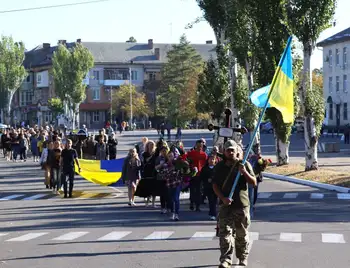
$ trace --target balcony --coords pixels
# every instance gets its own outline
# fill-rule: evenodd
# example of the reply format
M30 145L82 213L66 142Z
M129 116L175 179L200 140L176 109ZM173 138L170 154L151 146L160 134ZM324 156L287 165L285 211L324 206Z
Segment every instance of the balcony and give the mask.
M129 80L117 80L107 79L109 80L104 80L104 81L103 85L106 86L118 86L127 85L129 84Z
M20 87L21 90L26 91L33 90L33 83L29 82L30 83L26 82L23 82Z

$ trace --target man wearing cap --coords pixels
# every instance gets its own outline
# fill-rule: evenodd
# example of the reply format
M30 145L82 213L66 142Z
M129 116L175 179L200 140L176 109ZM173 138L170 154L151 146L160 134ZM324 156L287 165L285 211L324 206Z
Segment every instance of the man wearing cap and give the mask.
M220 205L218 218L220 246L221 255L219 268L232 267L233 252L235 247L236 256L239 261L238 265L247 266L248 250L248 229L250 222L250 207L248 191L248 184L256 185L256 179L252 167L248 162L243 166L241 162L242 152L239 148L237 143L232 140L228 140L224 145L224 161L219 162L214 169L213 184L213 189L220 201ZM239 180L233 195L232 200L228 198L235 179L238 172L240 172Z

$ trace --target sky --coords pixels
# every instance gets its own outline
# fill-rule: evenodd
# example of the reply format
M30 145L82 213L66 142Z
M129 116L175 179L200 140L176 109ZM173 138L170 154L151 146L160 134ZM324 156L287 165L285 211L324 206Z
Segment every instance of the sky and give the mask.
M197 5L196 0L112 0L107 2L49 9L9 13L0 13L0 35L10 35L17 41L23 41L27 49L31 49L43 43L50 43L55 46L60 39L72 42L79 38L87 42L125 42L130 36L134 36L139 43L146 43L148 39L153 39L155 43L177 43L184 32L191 43L205 43L207 39L215 41L215 36L209 24L203 21L197 24L191 29L185 29L186 25L202 15L201 11ZM1 0L0 11L63 4L84 2L88 0L13 0L9 1ZM320 35L320 41L350 26L348 15L350 0L339 0L335 16L336 26L326 30ZM322 49L317 47L312 58L312 68L322 67Z

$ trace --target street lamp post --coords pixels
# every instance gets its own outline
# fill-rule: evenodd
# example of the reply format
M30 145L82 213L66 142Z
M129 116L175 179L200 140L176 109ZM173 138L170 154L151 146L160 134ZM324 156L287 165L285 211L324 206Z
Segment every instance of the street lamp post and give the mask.
M110 124L112 124L113 120L113 115L112 117L113 111L112 106L113 108L113 98L112 89L113 89L111 85L110 88Z
M133 112L132 97L132 76L131 78L132 73L131 66L129 69L129 80L130 96L130 128L132 128L133 122Z

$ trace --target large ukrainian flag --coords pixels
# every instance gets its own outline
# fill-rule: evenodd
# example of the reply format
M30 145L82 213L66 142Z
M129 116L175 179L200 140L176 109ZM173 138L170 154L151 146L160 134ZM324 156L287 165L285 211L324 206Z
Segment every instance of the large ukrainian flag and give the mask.
M103 161L95 160L91 160L79 159L81 170L82 171L78 174L85 179L91 182L102 185L106 186L117 183L120 179L122 174L122 169L124 161L124 158L113 160L101 160ZM77 167L75 167L76 172L78 173Z
M294 109L293 86L292 57L291 49L292 37L288 39L287 45L279 63L278 67L275 73L271 86L267 86L263 88L258 89L251 94L250 98L253 104L259 107L264 107L268 99L270 93L269 103L267 107L273 107L277 109L281 112L283 119L284 123L293 123L294 119Z

